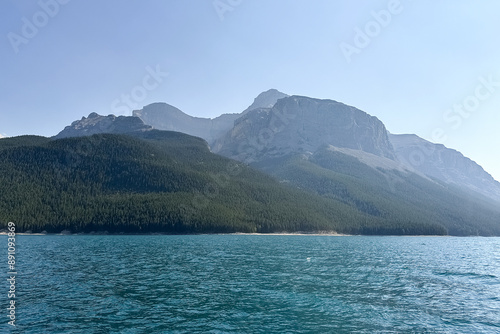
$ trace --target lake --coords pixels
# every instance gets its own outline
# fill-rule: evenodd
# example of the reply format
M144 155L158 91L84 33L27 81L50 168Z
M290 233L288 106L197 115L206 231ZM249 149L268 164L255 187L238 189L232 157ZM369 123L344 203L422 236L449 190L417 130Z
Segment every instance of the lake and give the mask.
M17 236L16 328L12 333L310 333L500 333L500 238L319 236L255 235L135 236L24 236ZM5 282L0 297L4 314L0 332L10 332L7 324L8 286ZM1 236L0 243L3 247L2 280L7 277L7 236Z

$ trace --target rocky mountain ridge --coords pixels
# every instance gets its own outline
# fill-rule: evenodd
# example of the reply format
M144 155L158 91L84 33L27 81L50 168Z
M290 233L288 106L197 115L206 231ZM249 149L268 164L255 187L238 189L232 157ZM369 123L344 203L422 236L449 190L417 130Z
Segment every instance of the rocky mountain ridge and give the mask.
M448 148L441 144L435 144L425 140L413 134L389 134L389 138L398 159L405 165L416 170L429 177L442 181L446 183L468 188L469 190L477 192L491 198L500 200L500 183L496 180L479 165L459 152L455 150Z
M94 112L87 117L82 117L82 119L74 122L69 126L68 126L53 138L58 139L70 137L78 137L94 135L94 134L107 133L121 134L139 131L148 131L154 128L153 127L145 124L139 117L117 116L114 115L102 116Z
M56 138L83 136L99 133L123 133L137 131L147 131L153 128L181 132L205 139L215 153L251 164L295 154L313 154L320 149L329 148L351 156L368 165L375 164L377 169L403 169L408 172L478 193L500 202L500 183L495 180L477 164L456 151L439 144L430 143L415 135L391 135L380 120L354 107L332 100L323 100L300 96L289 96L276 90L272 89L260 94L247 109L240 113L222 115L213 119L190 116L178 109L165 103L154 103L134 112L134 117L100 116L94 113L64 129Z
M251 162L268 157L274 158L292 153L315 152L321 147L327 145L344 148L356 149L391 159L395 159L392 147L388 139L385 127L378 119L365 113L360 110L332 100L322 100L299 96L292 96L278 100L272 108L261 108L250 111L235 122L234 128L213 147L214 152L246 162Z
M231 128L234 120L238 118L240 114L224 114L214 119L188 116L177 108L166 103L154 103L144 107L142 110L133 110L133 116L140 118L146 124L148 124L159 130L174 131L181 132L203 138L209 143L213 142L217 138L221 136Z
M227 133L234 125L234 121L251 110L263 107L272 107L278 99L289 96L274 89L271 89L260 94L255 98L253 103L244 111L240 113L228 114L224 114L212 119L208 118L194 117L186 114L177 108L166 103L154 103L144 107L143 109L133 111L133 115L142 119L146 125L148 124L159 130L176 131L200 137L204 139L211 145L218 139Z

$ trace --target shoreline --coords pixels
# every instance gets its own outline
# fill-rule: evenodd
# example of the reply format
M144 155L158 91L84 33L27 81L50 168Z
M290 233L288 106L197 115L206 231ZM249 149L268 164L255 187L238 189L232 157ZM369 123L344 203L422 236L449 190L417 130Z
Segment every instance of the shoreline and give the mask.
M74 236L78 235L83 236L91 236L114 235L118 236L125 235L136 235L138 236L149 235L153 236L158 235L158 236L163 235L167 236L172 235L237 235L260 235L267 236L271 235L276 236L294 236L292 235L301 236L352 236L354 235L336 233L334 232L313 232L309 233L305 232L287 232L265 233L247 233L243 232L225 233L200 233L184 234L162 233L144 233L140 234L132 233L131 234L127 233L69 233L23 233L15 233L17 237L18 235L39 236L69 236L73 235ZM0 236L7 236L9 232L0 232Z
M109 233L105 232L85 233L14 233L18 236L185 236L208 235L246 236L317 236L340 237L368 236L371 237L496 237L494 236L480 236L474 235L464 236L442 235L365 235L347 234L337 233L333 231L324 232L320 231L307 233L309 232L286 232L264 233L253 232L251 233L240 232L226 233L194 233L188 234L160 233ZM8 232L4 231L0 232L0 236L8 236Z
M262 235L266 236L270 235L277 236L355 236L353 235L337 233L332 231L333 232L313 232L309 233L305 232L287 232L265 233L257 233L259 232L249 233L238 232L232 233L222 233L218 235Z

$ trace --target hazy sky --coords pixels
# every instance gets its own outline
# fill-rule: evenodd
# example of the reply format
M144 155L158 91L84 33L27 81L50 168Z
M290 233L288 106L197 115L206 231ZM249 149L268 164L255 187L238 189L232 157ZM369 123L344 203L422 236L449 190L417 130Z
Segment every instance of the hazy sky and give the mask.
M133 109L158 101L169 103L192 115L208 117L243 111L260 92L274 87L284 93L331 99L355 106L381 119L392 133L411 133L458 150L481 165L500 181L500 130L500 1L439 1L229 0L144 0L140 1L50 0L5 0L0 2L1 61L0 104L0 134L10 136L26 134L54 135L75 120L94 112L102 114L130 114Z

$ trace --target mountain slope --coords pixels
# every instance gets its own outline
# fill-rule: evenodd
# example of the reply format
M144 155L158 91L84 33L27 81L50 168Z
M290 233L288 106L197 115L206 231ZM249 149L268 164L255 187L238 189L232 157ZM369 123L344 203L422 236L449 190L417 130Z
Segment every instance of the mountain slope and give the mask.
M275 159L268 159L250 164L274 176L283 182L323 197L337 200L373 217L378 217L388 225L395 224L417 225L424 222L441 225L452 235L500 235L500 208L480 197L470 195L455 187L451 187L443 183L437 183L402 168L391 160L384 158L387 163L383 167L366 164L357 157L347 154L336 148L326 147L313 154L291 155ZM384 234L374 229L373 234Z
M394 148L399 161L403 162L407 166L412 168L428 176L450 184L476 192L500 202L500 183L497 181L480 166L476 163L468 158L464 157L460 152L445 147L444 145L431 143L415 135L398 135L390 134L389 138Z
M378 120L369 122L360 119L372 117L361 111L334 101L310 99L302 97L302 106L281 106L283 101L274 108L278 100L290 101L289 96L274 89L271 89L258 95L250 106L243 113L225 114L213 119L192 117L165 103L155 103L134 112L135 117L100 116L94 113L79 121L74 122L54 138L84 136L99 133L124 133L150 130L152 125L158 129L173 130L200 137L206 140L215 152L246 162L258 161L263 153L269 157L290 154L294 152L312 152L320 146L325 144L337 147L371 153L399 161L405 168L425 177L439 180L453 186L485 196L500 203L500 183L495 180L477 164L456 151L424 140L414 135L394 135L387 132L384 127L376 124ZM295 115L296 111L303 112L302 118ZM324 109L320 111L313 101ZM331 105L326 107L325 101ZM287 123L293 123L293 128ZM325 113L326 108L331 110Z
M179 133L153 130L126 135L101 134L92 136L54 140L42 140L38 137L9 138L8 145L0 139L0 214L3 228L7 221L15 221L18 232L30 230L34 232L59 232L66 229L76 232L106 231L111 232L141 233L150 232L181 233L313 231L335 231L345 233L420 234L441 234L445 232L441 226L424 222L412 224L404 222L395 223L364 213L337 199L322 198L279 183L269 176L231 160L211 153L204 140Z
M445 227L451 235L500 235L500 209L480 195L468 194L461 188L426 175L426 171L417 169L398 160L385 128L379 120L357 109L329 100L320 100L293 96L278 101L274 107L252 110L236 122L234 129L215 145L216 151L226 156L245 162L276 177L280 180L323 197L338 200L370 216L379 218L388 223L403 224L435 223Z

